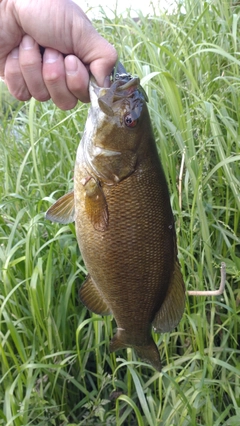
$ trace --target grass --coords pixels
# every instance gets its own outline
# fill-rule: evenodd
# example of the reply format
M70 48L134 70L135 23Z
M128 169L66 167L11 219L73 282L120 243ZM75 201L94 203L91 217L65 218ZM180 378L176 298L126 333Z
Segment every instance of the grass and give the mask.
M139 12L139 22L117 16L111 21L103 12L103 20L95 24L100 32L116 45L121 59L129 72L139 75L149 98L149 106L159 151L168 181L177 227L180 262L187 289L217 289L220 279L220 265L223 260L227 267L227 284L225 293L218 297L188 297L184 316L177 329L171 333L154 336L159 348L164 368L160 374L137 359L130 349L110 355L108 345L115 328L114 319L90 314L78 300L78 290L87 273L76 242L74 225L62 226L45 221L44 214L51 203L72 188L75 153L84 128L87 106L80 104L70 112L61 112L50 102L41 104L32 100L27 103L16 102L0 85L0 203L1 207L0 246L0 424L6 426L35 425L78 426L82 425L165 426L238 426L240 414L240 214L240 113L239 30L240 8L229 1L202 2L185 0L185 12L169 16L156 13L149 20ZM179 206L179 176L182 160L184 160L181 201Z

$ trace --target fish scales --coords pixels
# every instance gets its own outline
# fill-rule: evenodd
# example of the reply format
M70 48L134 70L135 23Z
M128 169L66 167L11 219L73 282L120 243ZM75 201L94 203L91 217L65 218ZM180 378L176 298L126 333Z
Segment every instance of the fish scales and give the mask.
M151 334L152 324L157 332L169 331L177 325L184 311L185 299L185 289L177 257L176 235L167 184L157 151L149 115L138 79L123 73L108 89L100 89L93 80L90 84L91 105L83 137L77 152L74 176L74 193L72 197L67 194L48 210L47 218L64 223L75 220L78 243L89 275L80 290L80 299L92 311L102 315L113 314L117 324L117 331L110 344L111 352L126 347L133 347L139 356L160 371L161 367L159 353ZM75 214L71 212L70 204L74 202ZM66 214L61 210L62 205Z
M76 199L81 201L75 207L83 212L76 220L76 225L79 232L79 246L89 273L94 278L95 282L101 282L101 292L104 292L106 301L111 307L119 326L125 328L127 324L123 324L124 309L126 310L127 322L132 321L128 311L139 313L139 307L142 307L141 321L147 321L147 327L153 319L163 300L166 292L166 285L159 286L159 282L169 282L171 272L163 267L159 269L159 264L164 265L170 258L174 259L173 244L164 243L164 234L173 235L173 221L170 208L168 218L162 216L159 194L159 183L155 174L152 169L140 175L134 174L115 186L103 188L105 194L109 212L109 222L108 229L100 236L88 226L89 220L81 203L82 198L81 193ZM75 173L80 173L80 180L82 177L82 168L77 166ZM163 239L154 238L160 231L163 235ZM143 203L144 197L147 201L146 209ZM149 200L148 193L151 187L151 199ZM132 333L134 333L134 324L132 324ZM129 301L136 302L129 305ZM151 280L151 286L147 285Z

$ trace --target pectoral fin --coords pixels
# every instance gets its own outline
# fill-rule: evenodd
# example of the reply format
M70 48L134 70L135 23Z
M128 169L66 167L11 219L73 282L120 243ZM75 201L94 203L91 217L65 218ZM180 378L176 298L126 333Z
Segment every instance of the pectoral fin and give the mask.
M84 305L91 311L97 314L102 315L109 315L112 313L111 312L99 291L92 280L92 278L88 275L86 279L80 289L79 294L81 300Z
M167 294L165 299L159 310L156 314L154 320L152 324L155 331L158 332L168 332L174 329L178 324L183 314L185 307L185 287L179 264L176 260L173 273Z
M72 191L60 198L50 207L46 213L46 219L47 219L53 222L57 222L62 224L66 224L74 222L75 218L74 197L74 191Z
M108 210L106 200L102 189L98 183L91 177L84 186L85 190L85 210L90 219L93 226L97 231L105 231L108 226Z

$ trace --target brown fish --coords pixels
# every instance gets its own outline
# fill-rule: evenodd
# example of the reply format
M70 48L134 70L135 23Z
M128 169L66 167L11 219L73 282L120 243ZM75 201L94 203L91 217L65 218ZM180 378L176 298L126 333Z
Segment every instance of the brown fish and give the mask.
M113 314L117 324L117 331L110 344L110 351L128 347L133 348L141 359L149 363L157 370L161 370L159 351L151 336L151 326L158 332L166 332L175 328L182 316L185 306L185 288L177 257L176 235L166 179L159 159L146 102L147 100L138 78L127 74L121 65L121 73L116 74L109 88L100 88L91 76L90 89L91 105L82 139L77 151L74 179L74 192L62 197L48 211L46 216L49 220L65 223L75 220L78 243L89 275L80 290L80 299L92 312L102 315Z

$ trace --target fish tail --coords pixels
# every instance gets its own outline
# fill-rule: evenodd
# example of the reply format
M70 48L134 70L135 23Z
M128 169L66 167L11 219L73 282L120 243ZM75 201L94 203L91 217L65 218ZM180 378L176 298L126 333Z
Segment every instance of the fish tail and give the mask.
M152 341L149 345L143 346L139 346L133 347L135 350L138 356L144 361L152 365L156 370L160 372L162 367L161 368L161 363L159 351L156 345L153 340Z
M110 351L113 352L117 351L117 350L129 347L133 348L136 352L137 356L143 361L148 363L154 367L157 371L161 371L161 364L159 351L157 347L152 338L148 345L141 346L129 344L128 344L124 338L124 334L121 329L120 331L119 328L116 334L112 339L110 343Z

